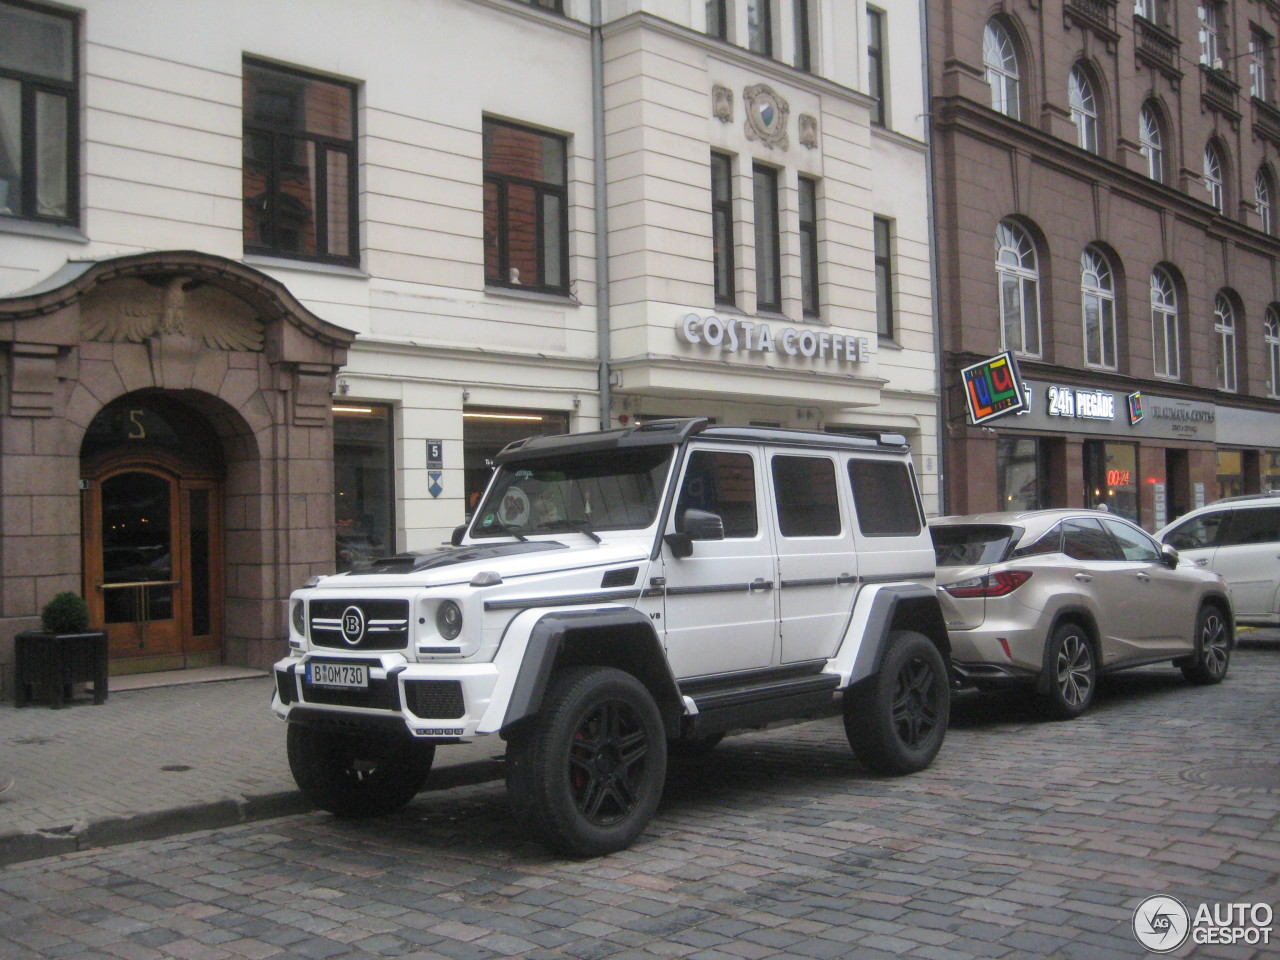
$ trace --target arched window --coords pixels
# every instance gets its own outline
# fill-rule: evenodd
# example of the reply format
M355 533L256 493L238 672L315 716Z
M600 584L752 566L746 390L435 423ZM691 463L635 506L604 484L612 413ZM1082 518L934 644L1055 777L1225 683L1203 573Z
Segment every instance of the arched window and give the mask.
M1274 222L1273 218L1271 177L1265 167L1258 169L1255 178L1255 206L1259 219L1259 227L1265 234L1273 234Z
M1033 245L1025 230L1010 221L1002 221L998 226L995 239L995 254L1002 332L1002 349L1028 356L1039 357L1041 353L1040 316L1038 297L1039 278L1037 256Z
M1267 307L1264 324L1264 339L1268 373L1268 392L1271 397L1280 398L1280 312L1275 305Z
M1180 362L1178 308L1176 289L1169 275L1160 268L1151 274L1151 305L1154 370L1156 376L1165 378L1176 379L1180 378Z
M1081 290L1086 364L1112 370L1117 368L1117 345L1115 291L1112 270L1106 258L1095 248L1086 248L1081 257Z
M1093 153L1097 153L1099 148L1099 123L1097 103L1093 85L1087 73L1080 65L1072 68L1069 77L1069 97L1071 117L1077 131L1077 142L1080 147Z
M1165 179L1164 170L1164 155L1163 136L1158 112L1152 103L1147 103L1141 108L1139 139L1141 152L1146 160L1148 176L1155 181L1163 183Z
M1216 351L1217 385L1221 390L1234 392L1237 388L1236 371L1236 329L1235 310L1230 300L1225 293L1219 292L1215 298L1214 315L1214 327L1217 350Z
M990 87L992 109L1015 119L1020 119L1020 91L1019 68L1015 49L1007 30L996 21L988 21L984 33L983 56L986 80Z
M1204 182L1208 195L1209 203L1220 213L1225 213L1225 197L1224 164L1222 152L1216 143L1210 141L1205 148L1203 162L1203 172Z

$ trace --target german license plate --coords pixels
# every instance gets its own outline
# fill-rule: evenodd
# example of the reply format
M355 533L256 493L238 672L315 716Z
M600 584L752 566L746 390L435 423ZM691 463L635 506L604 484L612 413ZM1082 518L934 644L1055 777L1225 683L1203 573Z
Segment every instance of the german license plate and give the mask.
M309 662L306 666L306 682L313 685L346 688L368 688L368 667L363 664L344 664Z

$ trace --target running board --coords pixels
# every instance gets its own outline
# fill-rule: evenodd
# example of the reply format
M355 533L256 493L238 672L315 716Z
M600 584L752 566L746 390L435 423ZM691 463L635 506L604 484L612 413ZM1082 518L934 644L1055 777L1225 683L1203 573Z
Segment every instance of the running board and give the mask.
M776 669L759 671L706 681L687 681L681 684L681 693L693 700L698 712L686 720L688 732L702 735L735 729L761 727L775 721L799 718L832 711L839 682L838 676L821 673L825 660Z

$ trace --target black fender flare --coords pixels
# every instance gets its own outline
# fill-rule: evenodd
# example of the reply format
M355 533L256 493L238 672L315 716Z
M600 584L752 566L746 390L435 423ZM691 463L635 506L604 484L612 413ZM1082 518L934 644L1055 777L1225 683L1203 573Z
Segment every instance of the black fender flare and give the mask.
M501 726L503 730L537 713L555 668L560 665L595 664L618 667L636 676L654 697L669 733L678 731L682 712L679 688L670 670L661 641L648 617L634 608L608 608L554 612L540 618L531 630Z
M938 648L949 668L951 649L942 611L934 588L916 583L890 584L878 591L872 601L863 635L863 641L856 656L850 680L851 687L879 672L890 632L899 620L899 610L904 612L903 620L930 639Z

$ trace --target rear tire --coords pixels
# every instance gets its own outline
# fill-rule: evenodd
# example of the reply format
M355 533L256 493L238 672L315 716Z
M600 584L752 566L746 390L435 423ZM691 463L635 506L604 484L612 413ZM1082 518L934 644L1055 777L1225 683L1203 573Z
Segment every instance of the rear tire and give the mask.
M573 857L599 856L628 847L645 828L657 808L666 776L667 740L659 711L647 689L632 675L610 667L583 666L566 669L552 680L539 713L513 732L507 746L507 792L515 817L552 850Z
M1053 720L1068 720L1083 714L1093 703L1097 685L1097 663L1089 638L1081 626L1073 622L1065 622L1058 625L1050 636L1046 649L1045 664L1037 686L1037 700L1045 716Z
M289 723L287 730L287 747L290 769L300 790L311 804L340 818L359 819L380 816L401 809L420 791L430 770L434 755L434 744L415 740L409 736L332 730Z
M902 630L890 634L879 672L857 696L846 695L843 709L846 737L857 758L876 773L895 775L917 772L930 764L941 747L949 720L950 690L945 661L936 646L924 635L916 631Z
M1180 664L1183 675L1190 682L1197 685L1209 685L1221 682L1227 674L1231 652L1230 633L1226 618L1219 607L1208 604L1199 611L1196 622L1195 651L1193 658Z

